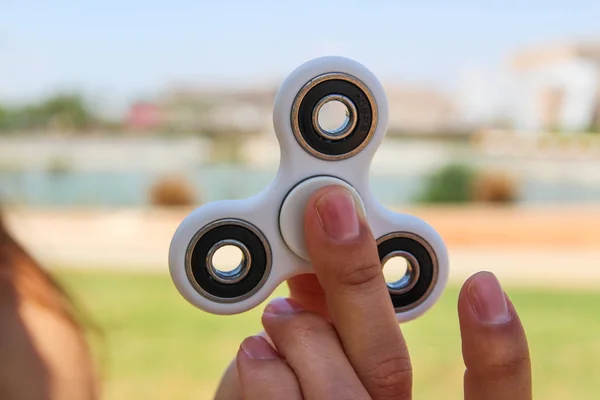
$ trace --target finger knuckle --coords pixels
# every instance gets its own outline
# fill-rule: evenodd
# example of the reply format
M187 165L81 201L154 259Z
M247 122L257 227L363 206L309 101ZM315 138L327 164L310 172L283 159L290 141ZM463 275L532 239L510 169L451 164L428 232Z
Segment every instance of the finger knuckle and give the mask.
M291 318L288 322L287 332L293 332L293 334L287 336L292 340L297 342L303 347L309 347L318 340L322 335L327 334L333 331L333 327L326 321L317 315L310 313L304 313L299 315L295 318Z
M499 351L492 357L488 358L487 368L488 372L497 375L510 376L518 373L528 366L530 361L528 352L506 350L508 351Z
M406 355L402 354L393 354L387 356L379 361L374 367L364 373L367 381L372 390L377 394L377 398L391 399L404 398L410 398L412 385L412 369L410 361Z
M338 270L338 280L343 284L349 286L367 287L383 277L382 268L379 262L349 262L342 266Z

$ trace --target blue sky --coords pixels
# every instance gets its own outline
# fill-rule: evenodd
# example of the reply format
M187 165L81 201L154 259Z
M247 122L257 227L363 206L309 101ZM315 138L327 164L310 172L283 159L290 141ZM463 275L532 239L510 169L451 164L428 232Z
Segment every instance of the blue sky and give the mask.
M106 0L100 1L0 0L0 101L24 101L59 89L74 88L91 93L109 104L151 94L173 83L202 82L236 85L270 81L276 83L299 64L311 58L328 54L338 54L356 59L369 67L383 80L388 80L450 84L464 71L476 67L497 68L514 49L563 40L600 39L600 3L596 0L542 1L410 1L348 1L305 0L297 2L271 1L148 1Z

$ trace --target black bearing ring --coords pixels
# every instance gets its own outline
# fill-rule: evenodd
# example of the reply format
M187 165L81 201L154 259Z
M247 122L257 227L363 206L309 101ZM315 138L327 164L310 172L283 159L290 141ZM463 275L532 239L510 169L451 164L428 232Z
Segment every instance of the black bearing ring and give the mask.
M234 219L222 219L211 223L202 228L191 240L186 252L186 273L194 288L202 295L214 301L224 303L236 302L249 297L260 289L265 282L271 270L271 251L268 242L260 230L253 225L245 221ZM209 253L216 244L226 240L231 240L239 242L244 245L251 255L242 262L248 262L244 276L229 283L220 282L213 277L207 264L210 260Z
M292 106L291 119L292 130L296 139L305 151L318 158L331 161L347 159L360 152L371 140L377 125L378 118L377 107L374 97L366 85L361 81L350 75L342 73L328 73L319 76L308 82L298 93ZM313 112L321 100L330 95L340 95L350 100L353 104L356 111L356 123L351 132L338 140L332 140L319 134L313 123Z
M389 255L398 251L408 253L414 257L418 264L418 277L408 290L402 293L396 293L390 288L390 297L396 312L406 311L414 308L423 302L431 293L437 282L439 269L437 257L429 244L422 237L406 232L395 232L383 236L377 240L378 250L380 260L384 260Z

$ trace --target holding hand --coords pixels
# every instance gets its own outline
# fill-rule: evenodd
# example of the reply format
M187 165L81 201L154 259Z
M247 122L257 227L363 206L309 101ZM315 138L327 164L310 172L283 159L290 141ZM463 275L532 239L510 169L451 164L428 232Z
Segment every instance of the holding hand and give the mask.
M262 317L263 326L272 344L261 336L253 336L244 340L233 363L222 380L216 399L280 400L313 399L391 399L408 400L412 398L412 372L409 354L392 307L374 239L367 223L350 194L341 187L326 187L316 192L307 205L305 217L306 242L316 274L297 276L289 281L290 299L276 299L267 306ZM532 398L529 353L524 331L516 312L494 275L482 271L468 279L459 295L458 308L466 370L464 382L466 400L528 400Z

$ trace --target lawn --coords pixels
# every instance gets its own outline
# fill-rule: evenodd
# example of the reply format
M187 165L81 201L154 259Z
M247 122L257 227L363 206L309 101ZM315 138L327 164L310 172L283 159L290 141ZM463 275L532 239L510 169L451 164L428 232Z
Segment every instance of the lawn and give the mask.
M102 272L81 272L59 271L57 275L100 326L103 334L95 337L94 341L104 379L104 399L117 400L128 399L210 399L222 372L237 350L237 346L243 338L260 330L260 307L246 314L234 316L213 316L194 309L180 297L167 275ZM522 317L527 331L533 359L535 398L548 400L597 399L600 389L600 293L506 288ZM461 399L463 368L456 311L457 287L450 287L438 304L428 313L419 319L403 326L413 360L415 380L415 399ZM278 294L285 294L283 287Z

